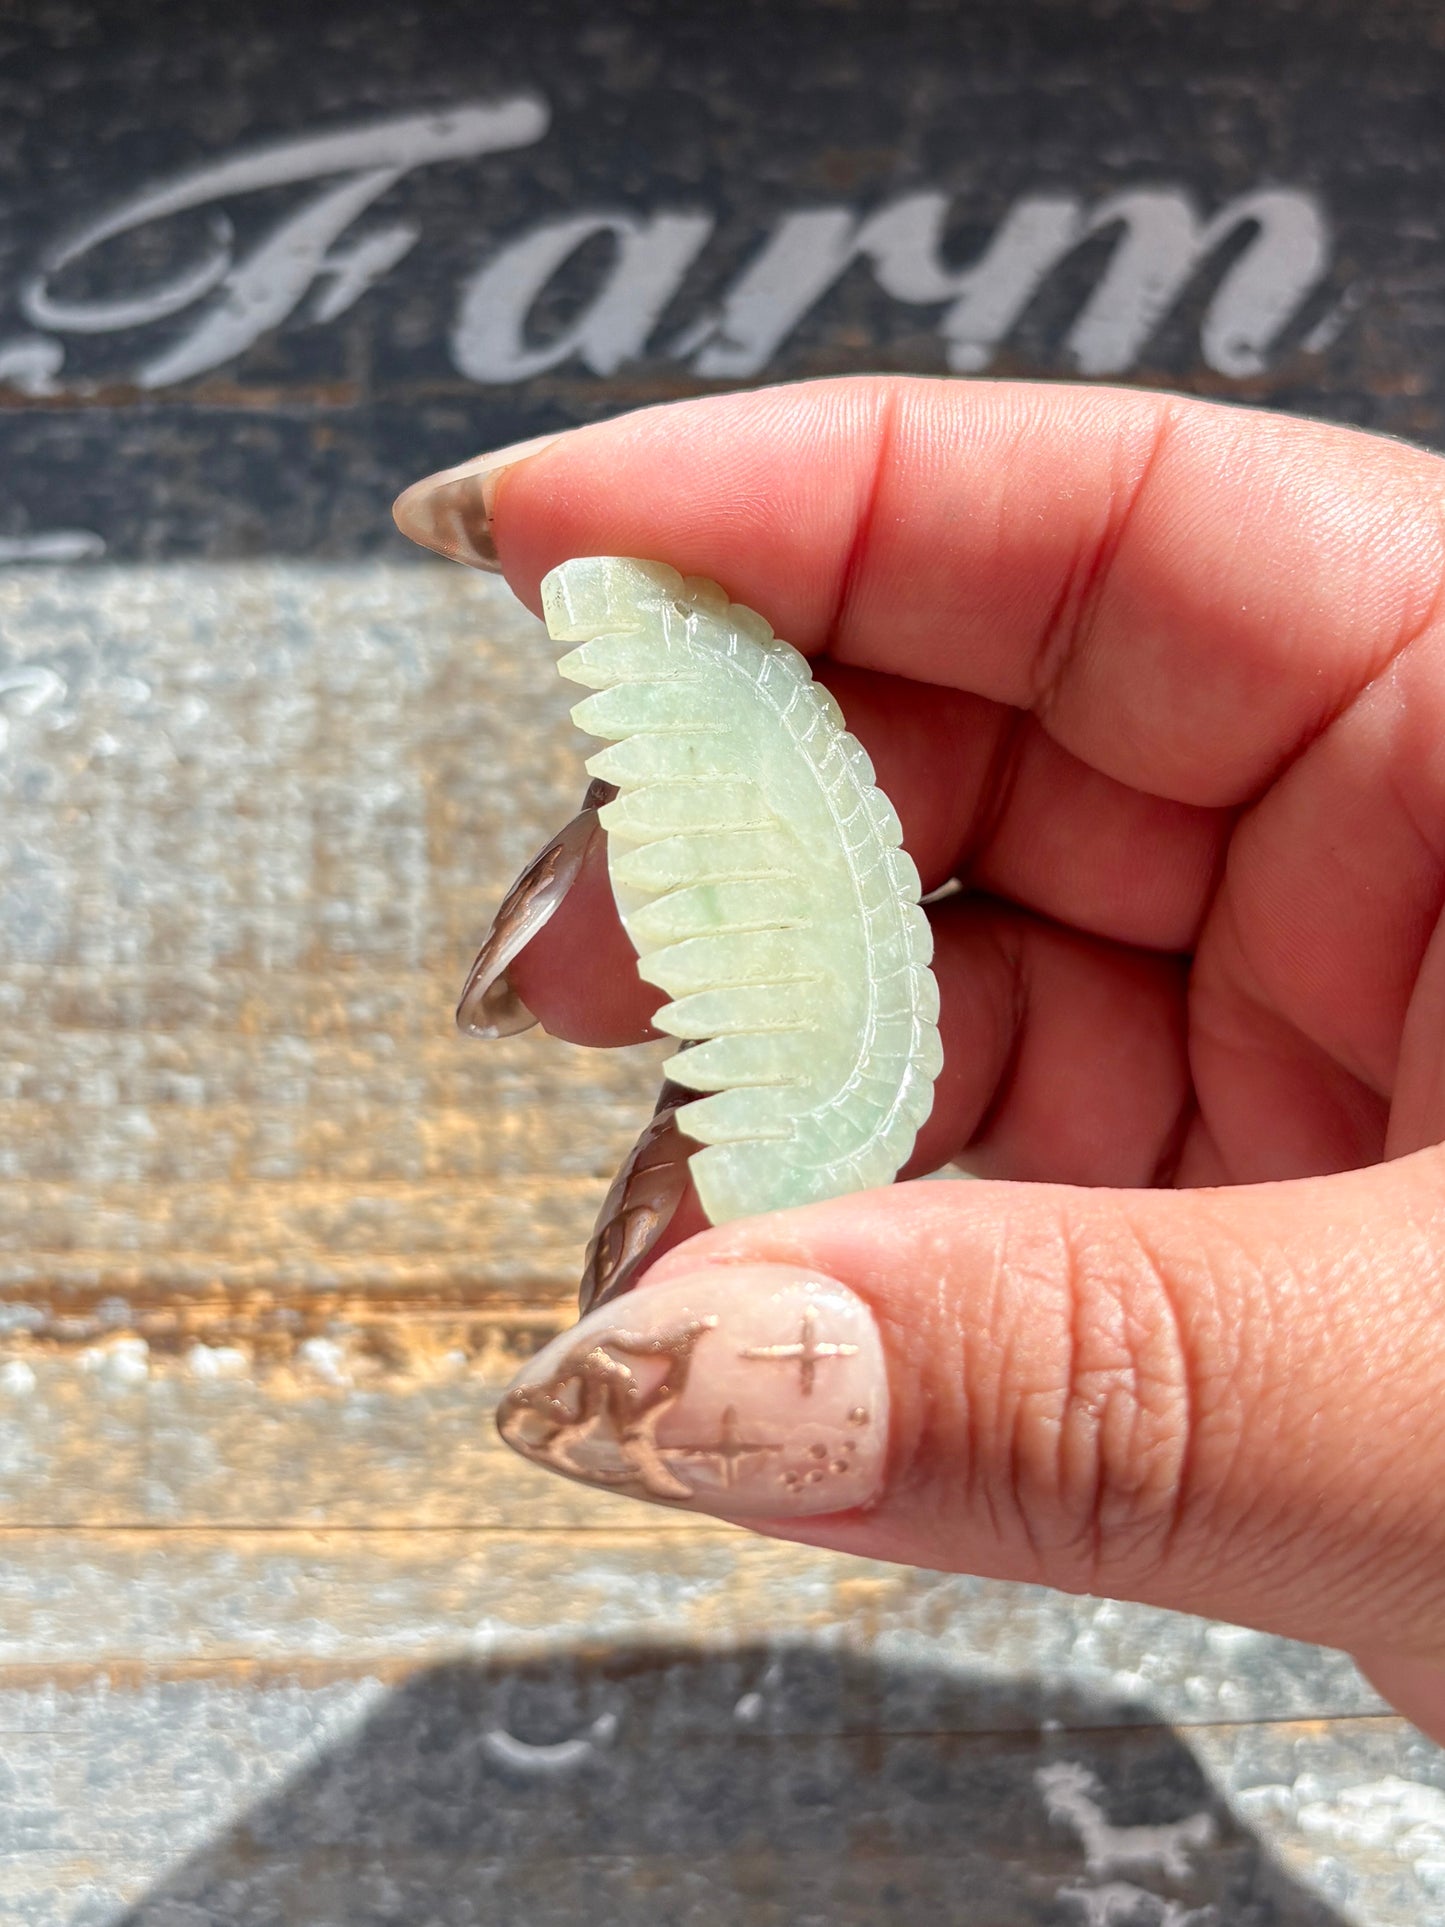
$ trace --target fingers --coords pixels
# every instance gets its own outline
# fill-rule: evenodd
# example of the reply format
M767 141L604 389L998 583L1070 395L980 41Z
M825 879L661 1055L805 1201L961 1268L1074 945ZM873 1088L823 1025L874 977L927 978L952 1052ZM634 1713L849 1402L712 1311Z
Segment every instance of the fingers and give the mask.
M980 1175L1045 1176L1080 1184L1137 1185L1166 1180L1178 1159L1188 1118L1181 971L1169 961L1106 948L1006 911L953 898L935 913L936 969L945 988L939 1016L946 1061L903 1178L934 1172L967 1150L969 1169ZM706 1220L687 1176L687 1159L698 1146L680 1130L677 1113L696 1093L666 1082L654 1114L613 1180L589 1244L579 1294L582 1311L630 1291L665 1250L705 1228Z
M1126 1597L1245 1622L1304 1639L1445 1665L1445 1409L1437 1393L1445 1371L1443 1154L1435 1151L1338 1178L1207 1193L1089 1191L994 1183L906 1185L710 1231L669 1252L632 1294L596 1312L529 1366L502 1417L519 1449L555 1468L859 1554Z
M550 1034L570 1042L606 1047L635 1043L655 1034L649 1020L664 996L638 976L636 954L618 919L607 871L605 833L599 835L547 924L508 966L511 989Z
M1445 1668L1416 1660L1402 1659L1387 1653L1378 1654L1372 1650L1353 1654L1357 1664L1370 1682L1384 1697L1438 1745L1445 1746Z
M979 1175L1083 1185L1146 1185L1170 1178L1180 1149L1190 1085L1184 1021L1184 971L1176 961L1103 945L995 905L955 899L938 907L934 920L944 1066L905 1176L931 1171L966 1153L967 1168Z
M823 662L819 674L841 703L848 726L869 753L880 785L893 801L926 892L958 873L989 890L1108 939L1167 950L1189 946L1208 901L1230 822L1227 815L1147 797L1091 770L1050 741L1038 727L969 695ZM660 998L637 980L635 960L617 919L606 871L605 840L599 833L567 873L567 888L521 949L508 948L507 987L553 1034L574 1042L609 1045L640 1040ZM492 936L482 954L489 961L498 953Z
M514 959L547 926L596 853L603 837L597 809L614 793L608 785L593 782L587 790L581 811L524 868L504 897L466 980L457 1008L458 1027L479 1040L511 1035L535 1025L536 1016L518 995L508 969Z
M904 1176L930 1172L967 1152L970 1168L982 1174L1086 1184L1148 1184L1173 1175L1189 1084L1184 1029L1184 972L1175 962L1098 944L999 907L956 898L938 907L933 916L944 1067ZM524 956L513 983L529 1007L543 1010L548 1028L577 1042L630 1043L644 1035L642 1008L654 1008L659 994L637 984L635 973L590 977L585 1008L572 962L552 976Z
M985 799L991 814L980 822L966 876L972 884L1073 927L1110 940L1166 951L1191 950L1220 875L1234 813L1180 804L1143 793L1104 775L1059 746L1034 719L1024 718L1014 728L1010 756L999 763L996 792Z
M1437 458L1344 430L1159 396L1023 385L853 380L678 404L505 453L474 488L486 535L525 594L559 555L606 548L653 554L720 579L804 647L974 694L999 761L984 761L983 795L1013 795L966 857L977 880L1027 906L1113 940L1195 949L1195 1077L1203 1120L1182 1167L1193 1181L1285 1176L1346 1166L1377 1140L1399 1070L1413 1074L1402 1044L1445 873L1437 824L1445 797L1445 644L1438 619L1444 571ZM1130 789L1199 808L1174 822L1129 799ZM1401 1109L1398 1142L1418 1143L1414 1097ZM1241 805L1226 870L1222 847ZM1194 935L1218 877L1213 913ZM1034 719L1009 726L1009 705Z
M574 432L492 475L487 492L494 540L510 581L535 608L539 577L566 555L642 554L718 580L801 648L1033 710L1072 754L1126 783L1182 802L1231 807L1258 793L1431 615L1445 561L1438 508L1439 464L1430 456L1347 430L1172 397L1051 385L859 378L679 403Z
M933 1171L967 1151L970 1167L983 1174L1082 1184L1147 1184L1172 1175L1189 1087L1184 1018L1184 971L1177 961L1101 944L993 904L954 896L932 912L944 1066L906 1173ZM577 952L543 951L540 940L513 968L515 989L552 1030L574 1022L573 1041L634 1041L640 1036L639 1003L655 1008L656 991L639 1000L635 969L606 976L578 969ZM599 893L606 885L595 880L575 886Z

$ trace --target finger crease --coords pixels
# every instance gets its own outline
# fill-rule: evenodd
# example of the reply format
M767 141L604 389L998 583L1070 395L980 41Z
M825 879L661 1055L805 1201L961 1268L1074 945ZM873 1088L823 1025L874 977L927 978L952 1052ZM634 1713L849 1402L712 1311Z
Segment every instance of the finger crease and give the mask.
M973 1144L984 1140L1011 1096L1018 1070L1027 1025L1029 996L1022 946L1016 942L1006 942L996 927L990 934L1008 977L1005 998L1009 1031L1006 1052L992 1091L968 1141Z
M1408 622L1380 660L1370 665L1364 680L1342 693L1337 701L1323 714L1312 717L1296 743L1278 761L1252 795L1243 802L1242 814L1254 807L1277 785L1281 777L1338 724L1348 717L1367 696L1391 674L1406 655L1445 622L1445 505L1436 510L1441 536L1435 564L1436 576L1426 609L1419 617Z
M1097 542L1082 546L1065 574L1060 590L1045 620L1036 649L1029 708L1042 720L1054 709L1073 668L1090 646L1107 586L1152 477L1173 434L1176 417L1172 405L1165 400L1156 419L1153 438L1143 464Z
M883 403L878 428L877 449L866 491L859 509L847 555L841 571L833 611L826 627L824 648L827 653L834 653L856 582L863 572L880 500L892 461L897 432L899 397L896 387L889 385L883 390Z
M952 873L966 885L970 873L985 857L1009 809L1017 781L1029 717L1024 710L1001 711L1001 723L980 788L978 803L962 846L955 856Z
M1155 1165L1147 1183L1150 1189L1174 1188L1190 1129L1199 1113L1198 1101L1192 1083L1186 1076L1185 1091L1172 1123L1165 1135Z

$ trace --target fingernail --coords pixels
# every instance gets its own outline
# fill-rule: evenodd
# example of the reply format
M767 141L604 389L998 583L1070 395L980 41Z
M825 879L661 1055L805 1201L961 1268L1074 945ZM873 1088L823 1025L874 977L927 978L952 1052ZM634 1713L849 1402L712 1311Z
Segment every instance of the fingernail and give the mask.
M792 1267L764 1265L720 1266L638 1287L624 1302L600 1306L545 1348L512 1383L497 1410L500 1435L524 1456L556 1472L607 1489L739 1520L786 1519L855 1509L876 1498L884 1478L889 1414L886 1364L876 1322L862 1299L838 1282Z
M501 572L492 529L492 518L499 479L506 470L548 447L567 431L559 431L505 447L417 481L402 492L393 505L393 518L401 532L417 543L450 558L489 572Z
M696 1093L664 1080L654 1114L615 1177L597 1219L587 1250L579 1292L579 1311L583 1313L626 1294L670 1224L688 1185L687 1159L694 1147L677 1128L675 1120L678 1107L695 1099Z
M612 785L594 780L586 792L582 810L524 869L506 894L469 973L456 1012L457 1027L473 1037L491 1039L516 1034L533 1026L538 1021L513 990L506 969L512 960L550 920L579 873L593 843L605 834L598 820L598 809L617 793Z

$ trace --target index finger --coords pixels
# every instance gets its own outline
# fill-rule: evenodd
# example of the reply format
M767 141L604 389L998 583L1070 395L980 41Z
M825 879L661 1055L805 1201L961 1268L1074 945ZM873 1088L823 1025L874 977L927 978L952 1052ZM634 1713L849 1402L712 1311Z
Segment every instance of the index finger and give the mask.
M642 555L715 580L803 651L968 691L1035 713L1063 747L1120 781L1186 803L1232 806L1254 796L1432 618L1445 569L1439 461L1421 451L1356 431L1172 396L1098 388L877 377L836 380L670 404L574 431L496 474L490 494L491 536L511 585L535 609L541 576L569 555ZM403 525L427 540L414 505Z

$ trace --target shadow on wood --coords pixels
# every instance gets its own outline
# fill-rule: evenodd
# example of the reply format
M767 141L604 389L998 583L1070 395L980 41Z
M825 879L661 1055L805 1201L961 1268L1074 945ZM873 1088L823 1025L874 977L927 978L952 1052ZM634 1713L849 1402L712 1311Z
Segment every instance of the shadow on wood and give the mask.
M381 1699L357 1728L136 1904L117 1927L345 1927L673 1923L792 1927L792 1923L967 1922L1003 1927L1342 1927L1340 1915L1292 1882L1234 1813L1187 1743L1139 1704L1052 1693L1041 1684L835 1656L800 1646L711 1655L643 1648L585 1651L495 1669L458 1661L426 1669Z

